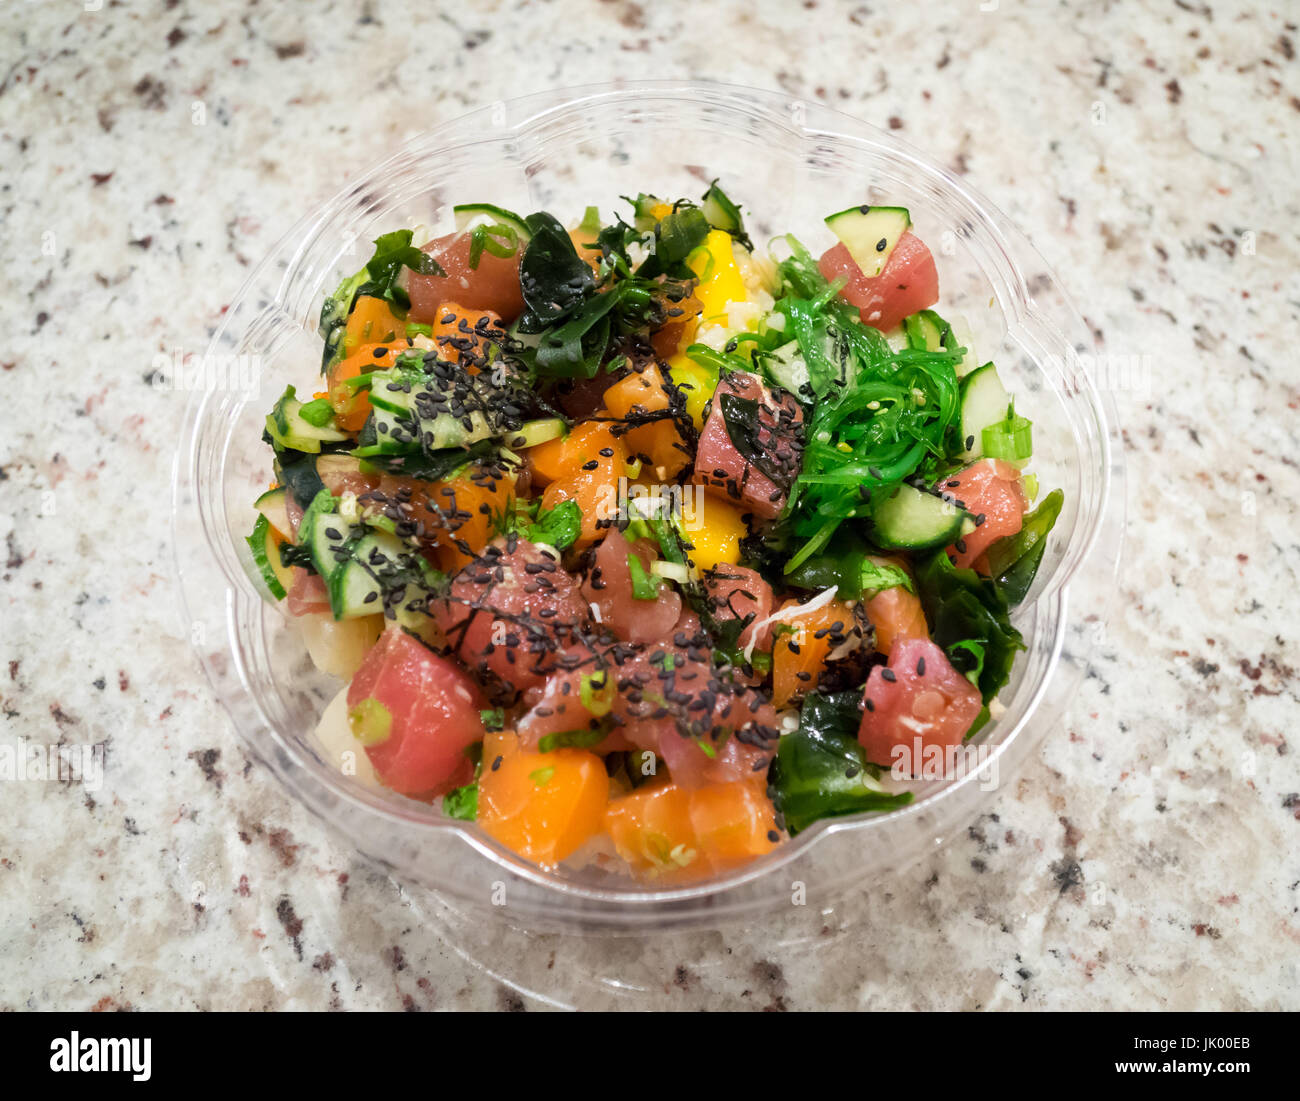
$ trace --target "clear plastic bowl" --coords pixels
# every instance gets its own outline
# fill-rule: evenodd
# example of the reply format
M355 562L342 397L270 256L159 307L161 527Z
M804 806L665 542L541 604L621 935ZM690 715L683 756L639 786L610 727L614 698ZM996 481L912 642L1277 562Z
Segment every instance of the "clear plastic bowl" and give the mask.
M287 381L308 393L319 387L320 342L314 329L324 294L368 259L371 239L392 228L420 224L445 232L454 202L483 199L522 211L546 208L567 221L594 203L609 212L626 193L698 196L714 176L746 209L747 227L760 246L777 233L794 232L816 253L831 244L823 214L860 201L906 206L939 264L943 314L965 316L981 359L992 359L1035 428L1034 470L1044 488L1062 487L1066 501L1034 588L1014 616L1028 643L1000 700L1007 710L976 737L991 752L1002 785L1059 718L1086 667L1110 599L1122 535L1122 461L1111 400L1080 366L1092 346L1090 331L1028 241L978 194L893 136L825 107L742 87L678 81L560 90L493 105L428 132L302 219L251 275L210 343L205 376L192 365L184 384L194 387L174 472L174 517L177 563L187 627L218 698L248 745L301 801L392 873L532 929L640 930L720 922L785 904L802 888L810 905L822 904L851 884L900 868L971 820L993 795L975 774L920 786L913 804L899 811L823 821L735 874L668 890L597 871L544 870L522 860L470 825L442 818L435 808L361 787L324 760L312 736L318 717L341 684L315 670L285 613L260 596L244 540L255 518L252 503L267 483L271 455L260 439L266 409Z

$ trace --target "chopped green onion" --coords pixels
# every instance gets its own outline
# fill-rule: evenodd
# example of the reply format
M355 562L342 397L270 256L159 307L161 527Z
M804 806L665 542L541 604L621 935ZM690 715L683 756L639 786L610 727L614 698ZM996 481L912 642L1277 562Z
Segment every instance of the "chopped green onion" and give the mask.
M372 696L362 700L348 712L349 725L353 736L365 746L379 745L387 741L391 735L392 715L386 706L380 701Z
M612 708L617 692L617 686L615 681L606 670L599 670L592 673L583 675L580 680L580 699L584 708L597 717L603 717L608 714Z
M608 731L603 724L594 728L562 731L546 735L540 738L538 744L538 752L547 753L560 748L590 748L600 743L607 735Z
M1020 415L1011 415L1006 419L986 427L982 431L983 452L986 457L1014 463L1026 461L1032 454L1032 422Z
M679 584L685 584L689 582L689 570L684 564L671 562L664 560L657 560L651 564L650 572L654 575L664 579L673 581Z
M645 569L637 555L630 552L627 557L634 598L640 600L653 601L658 599L659 594L660 582Z
M329 399L319 398L302 405L299 411L299 416L309 424L315 427L322 427L330 421L335 413Z

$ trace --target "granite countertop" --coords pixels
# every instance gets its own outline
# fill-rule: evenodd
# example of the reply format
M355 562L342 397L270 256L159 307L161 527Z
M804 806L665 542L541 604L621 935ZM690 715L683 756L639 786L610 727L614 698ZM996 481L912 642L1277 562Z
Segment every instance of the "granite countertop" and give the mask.
M105 746L103 785L0 780L0 1009L491 1008L625 1004L703 1008L1300 1008L1300 771L1296 744L1300 389L1293 344L1300 312L1300 71L1296 15L1222 3L928 5L765 0L708 4L532 2L421 5L414 25L381 3L91 2L8 4L0 13L0 243L8 319L0 360L7 414L0 438L0 662L1 744ZM201 349L248 269L311 203L421 129L490 101L552 86L647 76L695 76L770 86L886 124L974 183L1031 236L1084 310L1104 351L1149 357L1152 389L1116 395L1128 450L1128 541L1120 595L1094 672L1032 763L959 838L899 879L866 886L833 908L720 931L611 943L480 927L354 856L245 755L178 631L166 505L181 406L149 382L155 356Z

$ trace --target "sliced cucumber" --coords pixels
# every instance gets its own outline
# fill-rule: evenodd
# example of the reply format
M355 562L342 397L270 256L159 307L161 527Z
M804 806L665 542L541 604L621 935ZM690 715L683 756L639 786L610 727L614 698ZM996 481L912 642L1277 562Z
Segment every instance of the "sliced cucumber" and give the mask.
M351 533L351 527L336 514L338 500L326 489L322 489L313 500L300 522L298 535L300 544L307 548L317 572L327 585L342 561L347 558L346 545Z
M811 398L812 392L809 371L797 341L791 341L762 356L762 366L765 374L771 382L802 398Z
M509 447L519 449L529 448L564 436L567 431L567 424L560 418L544 418L525 422L517 433L507 434L506 441Z
M958 456L964 461L973 461L983 456L983 429L1005 419L1011 400L991 361L971 372L961 382L961 399L960 428L963 449Z
M359 459L382 455L403 455L416 453L420 450L415 419L383 408L375 408L358 438L358 447L351 452L352 456Z
M386 532L370 531L353 538L348 545L350 556L337 567L330 577L327 586L335 620L375 614L383 610L384 576L400 568L406 549L400 540Z
M324 425L314 425L300 415L304 404L296 398L295 386L289 385L266 419L266 429L268 434L279 447L309 453L319 453L323 442L341 442L349 438L347 434L335 426L332 417Z
M718 187L715 179L701 201L701 208L710 226L723 231L737 238L746 238L740 208Z
M873 512L874 540L883 549L898 549L919 550L948 545L975 529L975 523L968 513L937 495L906 485L900 485L891 496L880 503Z
M498 224L508 226L518 234L520 245L526 244L531 238L531 231L522 217L496 205L483 203L457 205L453 207L458 232L463 232L476 222L484 224Z
M953 317L949 330L947 346L951 348L962 347L967 349L961 361L955 365L955 372L960 380L971 373L980 366L974 346L973 334L965 318L961 314Z
M300 528L301 543L309 548L313 564L324 582L334 618L340 620L376 614L385 610L384 594L400 586L404 591L403 604L428 593L410 580L415 576L431 589L438 578L422 557L389 531L370 529L361 523L350 524L337 511L339 501L325 489L317 497L304 515Z
M272 527L265 515L259 514L252 533L246 539L259 573L268 590L277 601L286 597L286 587L282 574L289 574L280 559L279 546L272 531Z
M951 327L938 314L931 310L924 310L906 318L903 323L909 348L934 352L945 350L949 345Z
M288 492L284 486L278 486L263 494L254 502L254 506L282 538L289 538L293 529L289 520L287 504Z
M410 416L415 406L415 395L423 378L422 374L398 368L371 373L369 398L372 407Z
M897 207L873 207L861 205L830 215L825 220L826 224L845 246L851 257L866 277L873 278L881 274L899 240L911 225L908 209Z

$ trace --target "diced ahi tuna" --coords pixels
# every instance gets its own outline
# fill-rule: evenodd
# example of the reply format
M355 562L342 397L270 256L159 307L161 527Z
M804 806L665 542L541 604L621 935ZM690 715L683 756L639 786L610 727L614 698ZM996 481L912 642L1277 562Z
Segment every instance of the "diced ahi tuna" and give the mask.
M526 540L508 535L497 540L454 577L447 597L433 603L432 613L454 651L482 684L520 691L543 684L548 674L557 668L556 656L582 637L589 613L575 580L556 559Z
M738 636L737 647L743 650L753 641L756 649L767 650L771 647L772 625L762 623L773 613L774 597L772 586L756 571L739 565L722 564L704 575L703 582L708 595L713 617L722 623L738 619L747 621Z
M939 297L938 277L933 257L925 244L913 233L905 232L899 240L880 275L875 277L867 277L852 258L844 244L840 243L828 250L819 260L819 269L829 281L843 276L848 280L840 293L845 300L858 308L862 322L880 330L889 330L900 324L905 317L934 305Z
M711 411L699 438L693 480L711 492L737 503L759 517L773 520L783 508L792 479L799 473L802 451L802 411L792 395L770 391L757 376L746 372L730 372L723 377L713 397ZM730 399L736 398L738 429L746 434L744 455L729 433L724 406L731 404Z
M650 567L657 557L647 541L631 542L615 527L610 529L596 550L593 564L581 587L582 593L595 609L594 616L602 627L624 641L645 643L668 641L681 614L682 602L680 594L668 583L660 581L650 573ZM639 599L634 594L629 556L635 556L647 578L657 581L657 598Z
M685 787L742 779L765 769L775 751L779 731L775 710L764 695L713 669L703 635L685 649L649 647L620 669L614 711L624 737L639 748L651 750L664 760L674 781Z

